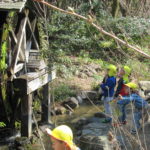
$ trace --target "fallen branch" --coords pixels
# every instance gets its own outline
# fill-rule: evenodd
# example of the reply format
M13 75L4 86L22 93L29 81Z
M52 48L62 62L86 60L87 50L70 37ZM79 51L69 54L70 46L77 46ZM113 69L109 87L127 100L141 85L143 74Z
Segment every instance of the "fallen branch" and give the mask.
M114 39L120 43L124 45L129 48L133 49L134 50L142 55L147 58L150 58L150 55L145 53L145 52L142 51L142 49L136 47L131 45L125 41L119 38L113 34L110 33L104 30L104 29L93 22L93 18L92 17L88 15L88 18L85 17L74 12L75 11L71 8L70 7L69 11L64 10L53 5L43 0L33 0L36 1L48 6L53 9L61 12L67 14L71 15L76 16L76 17L86 21L87 22L97 29L102 33Z

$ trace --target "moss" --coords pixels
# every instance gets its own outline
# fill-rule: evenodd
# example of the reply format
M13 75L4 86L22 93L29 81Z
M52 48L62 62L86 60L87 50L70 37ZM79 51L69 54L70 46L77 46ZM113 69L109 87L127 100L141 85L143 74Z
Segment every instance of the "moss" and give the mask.
M12 30L12 26L13 24L12 19L13 21L14 17L15 12L14 11L10 11L8 14L7 18L6 19L6 23L3 24L3 28L2 37L0 43L1 41L0 46L0 64L1 80L4 81L0 84L2 84L1 90L0 88L2 94L2 98L4 105L7 115L8 118L8 116L11 112L11 108L9 102L7 101L7 97L6 93L7 81L6 83L7 77L6 72L7 64L6 60L8 48L8 43L9 31Z

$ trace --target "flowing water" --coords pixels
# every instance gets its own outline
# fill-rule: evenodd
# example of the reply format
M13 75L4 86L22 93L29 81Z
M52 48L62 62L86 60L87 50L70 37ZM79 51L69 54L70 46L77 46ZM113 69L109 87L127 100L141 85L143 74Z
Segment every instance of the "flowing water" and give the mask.
M91 116L95 113L100 111L100 106L95 106L95 107L92 105L81 105L79 108L75 109L75 110L72 114L68 115L69 114L61 115L53 116L51 120L52 120L53 124L55 124L55 126L61 125L64 124L68 125L73 129L74 129L73 124L74 124L79 120L82 118L90 117ZM44 144L45 150L52 150L50 142L50 138L46 135L42 137L42 140ZM42 145L41 147L41 143L37 143L32 145L32 149L29 150L43 150ZM7 145L5 146L0 146L0 150L9 150L8 146Z
M95 113L100 111L101 107L100 109L100 106L96 107L93 107L93 105L83 105L81 106L74 111L71 115L62 115L54 116L52 117L52 121L56 126L59 125L65 124L70 126L73 130L73 124L74 124L79 120L82 118L90 117L91 116ZM45 146L45 150L52 150L50 145L50 141L49 137L45 135L43 138L44 146ZM34 144L32 150L43 150L41 146L41 144L36 144L35 146Z

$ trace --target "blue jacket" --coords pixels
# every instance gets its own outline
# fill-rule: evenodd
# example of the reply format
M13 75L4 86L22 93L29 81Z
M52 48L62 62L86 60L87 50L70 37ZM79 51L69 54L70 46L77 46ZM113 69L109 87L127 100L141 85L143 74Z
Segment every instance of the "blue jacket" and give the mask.
M142 97L135 93L133 94L132 94L129 96L124 96L122 100L118 100L117 104L125 105L131 103L129 102L133 102L133 103L135 107L136 108L141 109L147 106L148 104Z
M100 86L102 89L104 93L102 94L106 97L113 97L114 93L114 89L116 85L116 78L112 76L113 77L108 77L106 80L106 82L101 84Z

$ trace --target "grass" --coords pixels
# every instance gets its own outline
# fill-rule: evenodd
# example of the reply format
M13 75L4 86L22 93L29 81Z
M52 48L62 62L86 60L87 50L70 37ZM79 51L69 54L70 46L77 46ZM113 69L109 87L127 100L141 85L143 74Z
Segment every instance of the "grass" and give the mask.
M53 82L52 87L53 87L50 92L53 93L55 103L56 102L60 102L65 100L69 97L71 97L76 96L77 90L76 88L70 85L66 82L62 81L64 82L60 81L57 80Z

